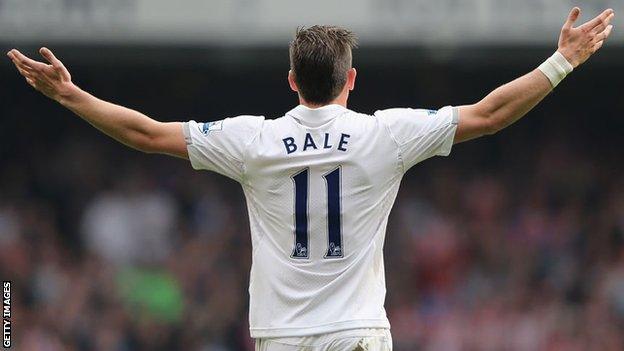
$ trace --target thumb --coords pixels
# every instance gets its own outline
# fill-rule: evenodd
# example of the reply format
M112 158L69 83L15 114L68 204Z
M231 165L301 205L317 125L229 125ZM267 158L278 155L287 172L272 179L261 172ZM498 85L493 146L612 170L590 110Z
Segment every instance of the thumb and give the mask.
M52 51L45 47L40 48L40 54L49 62L51 63L55 70L61 74L65 79L70 80L71 76L68 71L60 60L58 60L52 52Z
M60 62L48 48L44 47L42 47L39 52L49 63L55 66L59 64Z
M563 27L563 29L571 29L573 25L579 17L581 13L581 9L578 7L574 7L571 11Z

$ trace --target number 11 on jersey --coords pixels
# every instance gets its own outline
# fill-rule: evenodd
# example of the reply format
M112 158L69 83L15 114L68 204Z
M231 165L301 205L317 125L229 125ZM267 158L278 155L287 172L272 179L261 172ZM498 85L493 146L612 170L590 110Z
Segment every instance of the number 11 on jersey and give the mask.
M339 258L343 257L342 237L341 228L341 196L340 192L341 180L341 168L338 167L332 171L323 175L326 184L327 204L328 242L324 258ZM308 219L309 215L308 211L309 195L309 169L307 168L292 176L295 190L295 204L294 208L295 214L295 244L291 256L293 258L309 258L309 251L308 247L309 239Z

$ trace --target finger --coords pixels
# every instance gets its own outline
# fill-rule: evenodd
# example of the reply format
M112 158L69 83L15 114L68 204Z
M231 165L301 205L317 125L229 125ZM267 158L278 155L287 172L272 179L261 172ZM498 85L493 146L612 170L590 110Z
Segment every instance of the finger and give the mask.
M7 55L12 61L17 68L21 68L28 71L34 71L33 67L32 67L24 62L26 61L20 61L15 55L10 52Z
M563 29L571 29L573 25L579 17L582 10L578 7L574 7L571 11L563 27Z
M12 50L10 53L10 56L14 63L23 67L28 67L32 68L36 66L42 67L38 64L43 64L41 63L33 60L27 57L20 52L16 50Z
M605 41L601 41L597 43L596 43L593 48L593 52L596 52L597 51L603 46L604 42Z
M33 87L34 88L36 88L36 85L34 80L30 78L26 78L27 83Z
M65 67L60 60L58 60L52 52L52 51L45 47L40 48L40 54L49 62L51 63L54 68L58 72L62 74L67 78L69 77L69 73Z
M20 62L12 51L9 51L7 54L8 58L9 57L16 67L21 67L19 66L29 69L31 69L31 67L24 63L22 63Z
M12 61L16 68L19 69L27 70L29 71L33 69L29 66L21 63L15 59L12 58Z
M609 25L604 31L596 35L594 42L598 42L606 40L609 36L610 35L613 28L613 25Z
M62 62L56 58L52 51L45 47L42 47L39 51L40 53L49 63L53 65L53 67L57 69L64 68Z
M35 71L31 68L29 66L25 66L20 64L16 62L14 62L14 64L19 73L24 76L33 76L35 75Z
M46 64L31 59L27 57L17 50L13 49L15 50L11 50L11 52L13 60L21 65L30 67L33 69L41 69L45 68Z
M610 24L615 15L613 12L612 14L607 17L604 21L602 21L596 26L591 30L594 33L600 33L604 31Z
M581 28L588 30L591 30L597 26L598 26L605 22L608 17L615 12L611 9L606 9L608 10L603 11L600 15L582 25Z
M44 47L42 47L39 51L40 53L49 63L53 65L55 64L59 64L60 62L48 48Z
M32 78L32 74L30 72L23 69L19 67L17 67L18 70L20 74L24 76L24 77L31 78Z

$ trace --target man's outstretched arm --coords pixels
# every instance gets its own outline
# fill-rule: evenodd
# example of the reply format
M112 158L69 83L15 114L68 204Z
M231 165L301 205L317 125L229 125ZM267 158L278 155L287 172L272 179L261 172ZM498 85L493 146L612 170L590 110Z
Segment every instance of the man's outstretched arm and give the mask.
M12 50L7 54L28 83L40 92L64 106L109 136L126 145L141 151L151 153L161 153L188 159L188 154L181 122L164 123L156 121L139 112L101 100L82 90L72 83L70 73L48 48L43 48L39 51L49 64L32 60L16 50Z
M574 29L573 25L580 15L580 9L574 7L561 31L557 53L542 66L534 71L498 88L476 104L459 107L459 122L454 142L458 143L488 134L492 134L510 125L522 117L532 109L551 92L554 87L570 71L586 61L593 54L599 50L612 31L613 27L610 23L614 16L614 11L609 9L590 21Z

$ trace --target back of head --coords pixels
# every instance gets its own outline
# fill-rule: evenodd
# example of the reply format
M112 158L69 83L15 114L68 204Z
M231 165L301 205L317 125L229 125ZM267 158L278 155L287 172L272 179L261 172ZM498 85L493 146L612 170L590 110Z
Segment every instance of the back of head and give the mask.
M352 50L357 44L354 34L346 29L334 26L322 26L316 25L308 28L298 28L294 39L290 45L290 65L300 94L306 102L317 105L328 104L340 94L347 80L347 72L352 66Z

